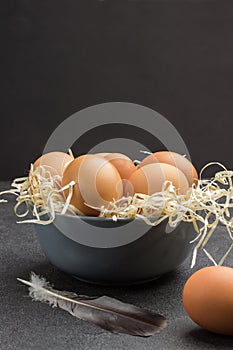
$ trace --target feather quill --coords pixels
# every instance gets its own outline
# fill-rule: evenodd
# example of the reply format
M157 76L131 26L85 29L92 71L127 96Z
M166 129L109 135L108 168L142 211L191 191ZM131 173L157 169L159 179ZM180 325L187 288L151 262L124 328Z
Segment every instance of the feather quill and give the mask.
M19 278L17 280L29 286L29 294L33 300L38 301L46 302L54 307L58 307L69 312L72 315L78 318L89 322L114 333L123 333L131 335L147 337L159 332L161 330L166 327L167 323L166 318L158 314L142 308L140 308L130 304L124 303L114 298L106 296L96 297L92 297L81 295L71 292L55 290L43 277L39 277L35 273L31 273L31 280L27 281Z

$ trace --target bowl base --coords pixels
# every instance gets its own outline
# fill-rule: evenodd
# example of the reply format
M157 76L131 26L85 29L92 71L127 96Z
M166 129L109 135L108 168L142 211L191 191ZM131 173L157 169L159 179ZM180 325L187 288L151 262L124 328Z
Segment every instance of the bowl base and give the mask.
M98 281L94 281L81 278L75 275L73 275L71 276L78 280L80 280L79 281L94 285L107 286L131 286L143 284L151 282L155 280L156 280L162 276L162 275L155 276L155 277L143 280L128 282L114 282L108 281L110 282L103 281L105 282Z

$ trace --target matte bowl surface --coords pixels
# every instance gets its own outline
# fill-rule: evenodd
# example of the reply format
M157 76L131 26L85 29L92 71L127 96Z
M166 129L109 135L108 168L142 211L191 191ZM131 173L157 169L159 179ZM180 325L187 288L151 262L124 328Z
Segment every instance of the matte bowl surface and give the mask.
M79 279L98 284L135 284L144 282L158 278L159 276L175 269L189 256L193 248L193 244L189 242L197 236L191 223L181 222L172 232L166 233L167 222L163 222L156 226L148 226L141 218L133 219L119 219L116 223L111 219L92 217L85 217L57 214L54 223L47 225L35 225L40 244L45 254L54 265L63 271Z

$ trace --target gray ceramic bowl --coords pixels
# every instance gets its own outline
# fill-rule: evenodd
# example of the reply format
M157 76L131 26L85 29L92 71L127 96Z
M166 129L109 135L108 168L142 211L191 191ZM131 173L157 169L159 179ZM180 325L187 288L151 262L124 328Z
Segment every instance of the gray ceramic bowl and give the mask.
M133 284L140 283L155 279L164 274L177 268L187 257L194 246L189 242L196 236L192 224L182 222L171 233L166 233L167 223L164 222L154 227L146 225L142 219L121 219L114 223L111 219L92 217L82 217L57 214L54 223L44 226L40 225L36 225L36 229L41 246L48 259L56 266L63 271L79 279L90 282L100 284Z

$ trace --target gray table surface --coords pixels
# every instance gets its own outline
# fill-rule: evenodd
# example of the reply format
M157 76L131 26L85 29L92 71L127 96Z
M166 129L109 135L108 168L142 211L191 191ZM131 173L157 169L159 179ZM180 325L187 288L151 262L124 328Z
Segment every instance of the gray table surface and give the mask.
M214 334L200 328L189 319L184 310L182 303L182 290L185 282L192 273L202 267L211 264L203 252L199 254L197 264L193 270L190 269L190 258L177 270L168 274L153 282L139 286L127 287L106 287L86 284L75 279L60 271L52 265L44 255L39 245L33 226L29 224L16 224L16 218L13 212L14 199L9 197L9 203L5 204L0 203L0 269L1 273L0 294L1 298L0 313L0 349L8 350L21 349L25 350L30 349L81 349L85 350L94 349L108 350L121 349L147 350L154 349L233 349L233 337ZM31 271L43 276L55 285L57 289L72 291L82 294L93 295L109 295L130 303L162 313L170 320L167 328L157 335L148 338L134 337L126 335L115 335L73 317L61 309L53 308L46 304L32 301L27 292L27 287L16 281L17 276L28 280ZM223 228L219 226L208 247L209 251L218 258L228 247L229 241ZM5 182L0 182L0 191L10 186ZM232 253L225 263L232 266Z

